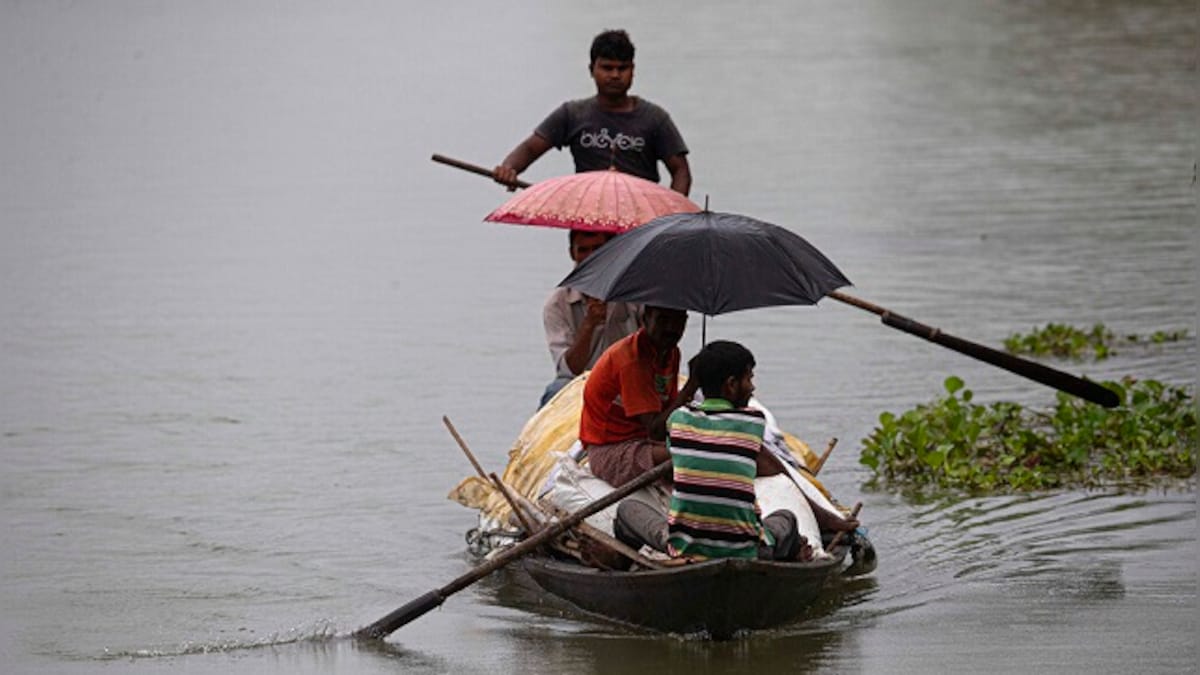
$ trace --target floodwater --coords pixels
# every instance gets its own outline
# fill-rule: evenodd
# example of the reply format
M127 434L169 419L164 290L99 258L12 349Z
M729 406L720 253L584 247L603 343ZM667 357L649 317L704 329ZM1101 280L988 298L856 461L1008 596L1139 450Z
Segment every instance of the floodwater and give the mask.
M742 340L757 354L759 393L785 426L815 446L842 439L821 477L844 502L860 501L881 561L873 576L834 589L803 623L723 644L643 634L535 601L499 576L467 589L380 644L359 644L344 635L469 569L463 536L474 516L444 496L471 468L440 424L448 414L486 467L497 470L552 370L540 338L540 302L569 266L563 232L480 222L507 194L486 180L428 161L435 151L491 166L562 99L587 95L586 47L602 28L626 26L638 46L636 91L669 108L691 147L696 200L790 227L817 245L856 283L852 293L963 337L998 346L1007 335L1050 322L1108 325L1120 334L1189 329L1186 341L1120 351L1108 361L1055 364L1095 378L1148 377L1194 386L1197 377L1196 16L1195 2L873 1L857 3L530 3L8 2L0 4L0 439L0 672L220 673L1009 672L1194 672L1197 656L1196 483L1135 489L921 500L867 488L857 453L877 416L935 398L946 375L961 375L980 399L1049 404L1050 390L880 325L875 316L837 303L739 313L710 320L708 336ZM568 156L553 152L526 173L534 181L570 171ZM696 317L684 351L699 347Z

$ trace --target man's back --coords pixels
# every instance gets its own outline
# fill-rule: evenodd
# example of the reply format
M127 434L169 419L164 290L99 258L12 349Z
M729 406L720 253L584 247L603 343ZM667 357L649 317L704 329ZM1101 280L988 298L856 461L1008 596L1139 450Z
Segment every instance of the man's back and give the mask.
M756 558L763 530L757 508L754 484L758 456L765 427L765 418L760 411L736 407L722 399L707 399L701 403L678 408L668 420L668 447L674 467L674 485L668 521L669 543L678 554L715 557Z

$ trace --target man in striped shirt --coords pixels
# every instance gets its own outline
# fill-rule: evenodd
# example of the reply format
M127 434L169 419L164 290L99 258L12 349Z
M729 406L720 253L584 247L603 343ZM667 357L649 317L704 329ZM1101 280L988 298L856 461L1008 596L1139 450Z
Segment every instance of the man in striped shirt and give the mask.
M781 469L766 452L761 452L765 421L763 413L746 407L754 390L754 356L743 346L734 342L714 341L704 347L690 363L690 377L697 379L706 399L675 410L667 420L668 446L674 469L674 484L669 513L664 524L661 513L641 502L628 499L619 506L615 529L618 537L635 546L646 544L675 556L698 558L738 557L788 560L811 555L811 548L797 532L795 515L783 509L762 518L755 499L754 477L778 474Z

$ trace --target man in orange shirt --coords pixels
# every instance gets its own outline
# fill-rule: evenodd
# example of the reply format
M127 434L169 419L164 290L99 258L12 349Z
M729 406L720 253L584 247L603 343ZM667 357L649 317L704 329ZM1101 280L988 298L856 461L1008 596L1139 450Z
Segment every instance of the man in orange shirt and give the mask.
M671 412L694 396L699 385L691 377L680 392L678 388L680 352L677 346L686 325L687 313L682 310L645 306L643 328L613 345L598 360L585 383L580 429L580 439L587 453L589 467L593 475L615 486L622 485L669 458L665 443L667 418Z

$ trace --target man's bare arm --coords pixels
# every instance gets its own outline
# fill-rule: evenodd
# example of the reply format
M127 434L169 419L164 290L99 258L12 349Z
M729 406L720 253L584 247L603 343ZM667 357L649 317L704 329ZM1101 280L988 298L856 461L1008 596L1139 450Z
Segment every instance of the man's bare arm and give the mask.
M756 457L756 473L757 477L767 477L776 475L785 472L781 460L774 455L769 449L761 445Z
M686 196L689 194L692 181L689 163L685 154L678 154L666 159L665 163L671 175L671 189Z
M656 440L665 440L667 434L666 427L666 421L673 411L693 399L699 387L698 380L690 377L673 401L659 413L645 413L638 416L638 420L647 428L650 438Z
M564 354L564 362L572 374L577 375L583 372L587 367L591 355L593 339L596 331L601 329L605 322L607 314L607 305L602 301L589 298L587 302L587 311L582 322L577 331L572 344Z
M552 147L548 141L535 133L518 144L493 170L492 174L495 181L514 188L518 175L520 174Z

